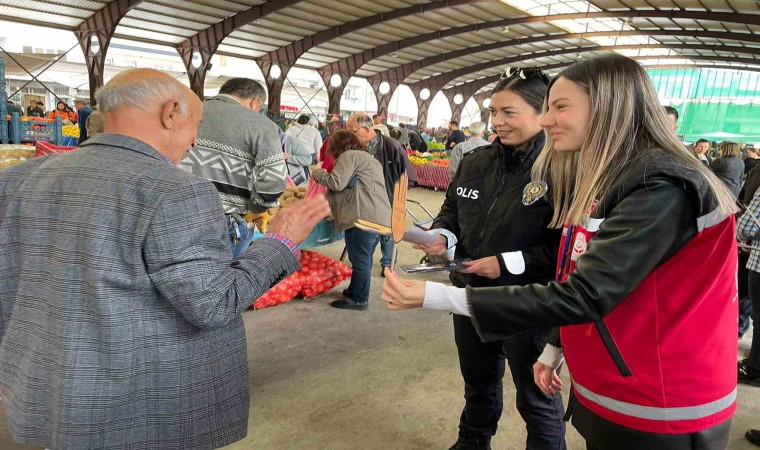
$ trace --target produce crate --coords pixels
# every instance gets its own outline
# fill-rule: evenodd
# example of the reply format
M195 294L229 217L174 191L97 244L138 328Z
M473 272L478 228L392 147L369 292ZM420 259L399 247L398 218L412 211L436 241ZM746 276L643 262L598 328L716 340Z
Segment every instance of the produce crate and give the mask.
M35 143L35 150L34 157L39 157L47 155L53 153L59 153L68 152L76 149L78 147L66 146L60 146L54 145L48 142L43 141L39 141Z
M21 121L15 113L12 122L12 134L11 139L13 143L45 141L52 143L59 146L63 144L63 136L62 131L63 123L58 115L54 122L37 120Z

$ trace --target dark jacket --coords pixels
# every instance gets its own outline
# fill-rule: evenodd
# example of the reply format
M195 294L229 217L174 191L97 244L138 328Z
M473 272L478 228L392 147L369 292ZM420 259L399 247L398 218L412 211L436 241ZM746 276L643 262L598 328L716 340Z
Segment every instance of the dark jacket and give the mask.
M410 145L413 150L420 152L426 152L428 149L427 144L421 136L420 134L410 129L409 134Z
M27 114L27 116L32 117L45 117L44 111L38 106L33 107L35 108L29 107L26 108Z
M747 157L749 158L744 159L744 174L746 175L754 168L759 165L760 165L760 159L751 158Z
M699 174L666 156L661 156L611 189L596 209L593 217L606 217L602 227L578 264L578 269L565 283L559 284L553 282L546 286L535 286L528 288L505 287L473 291L468 296L475 307L475 319L481 308L488 310L489 320L479 320L481 337L491 340L499 340L521 331L552 326L593 322L606 315L651 272L665 262L697 234L696 220L698 211L709 213L703 203L714 200ZM493 301L486 308L486 301Z
M79 142L81 143L85 141L88 137L86 125L87 119L93 111L88 107L87 107L77 111L78 115L78 125L80 129L80 133Z
M12 116L13 113L17 113L21 117L24 113L23 109L14 103L9 100L6 101L7 110L7 114Z
M741 204L743 209L751 203L755 193L760 186L760 166L751 169L739 194L738 199Z
M404 172L408 172L409 183L411 187L417 184L417 177L408 158L406 151L397 140L383 135L375 129L376 134L380 137L379 150L373 152L372 145L370 145L370 152L382 164L386 189L389 200L392 204L394 186Z
M721 157L714 160L710 163L710 168L726 185L736 198L739 194L742 184L744 172L744 162L738 157Z
M466 137L463 131L458 129L451 132L446 141L445 148L447 151L451 151L455 145L465 141ZM454 145L450 145L453 141Z
M472 151L464 157L448 189L444 203L431 227L449 230L457 236L456 257L477 259L496 255L502 269L499 279L490 279L474 275L451 272L450 278L455 287L521 285L532 283L545 283L553 279L561 230L546 228L553 214L553 209L545 196L527 207L522 201L524 188L531 180L531 169L543 146L545 138L543 131L532 139L525 151L515 152L513 147L504 145L497 139L492 145ZM501 253L521 250L525 261L525 271L519 275L510 274L506 269Z

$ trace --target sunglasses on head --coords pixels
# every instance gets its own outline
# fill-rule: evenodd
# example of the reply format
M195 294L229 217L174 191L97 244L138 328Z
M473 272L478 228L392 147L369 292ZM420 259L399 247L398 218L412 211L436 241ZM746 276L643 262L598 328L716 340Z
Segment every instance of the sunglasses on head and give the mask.
M504 73L502 74L501 79L505 79L518 78L524 80L529 80L539 78L546 82L548 84L550 80L548 76L539 68L534 67L522 68L510 68L512 67L506 69Z

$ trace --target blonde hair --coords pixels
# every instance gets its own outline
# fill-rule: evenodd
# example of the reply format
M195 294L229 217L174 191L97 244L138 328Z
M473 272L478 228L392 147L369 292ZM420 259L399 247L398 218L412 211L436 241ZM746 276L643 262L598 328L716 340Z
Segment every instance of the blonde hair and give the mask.
M720 145L719 149L719 153L720 157L739 157L741 153L741 146L739 143L735 143L726 141Z
M716 197L721 212L727 214L735 211L733 196L721 181L686 149L674 134L646 71L635 61L619 54L586 59L572 65L559 74L549 86L549 91L556 80L563 77L583 87L590 99L590 117L585 141L578 152L555 152L552 141L547 139L544 149L534 165L532 175L534 180L546 180L552 187L554 214L550 226L559 227L565 224L581 224L591 205L609 192L613 186L662 153L670 155L703 177ZM548 109L548 92L543 108Z

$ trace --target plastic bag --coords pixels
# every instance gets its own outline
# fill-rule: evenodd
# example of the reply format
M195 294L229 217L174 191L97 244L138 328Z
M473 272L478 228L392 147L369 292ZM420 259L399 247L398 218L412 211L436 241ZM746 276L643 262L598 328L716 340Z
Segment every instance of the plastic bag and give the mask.
M302 251L301 263L303 267L298 272L302 275L303 285L301 291L302 295L306 298L315 297L330 290L351 276L352 270L339 261L335 260L316 252Z
M273 306L288 302L297 296L300 292L303 283L300 275L296 272L283 280L266 292L260 297L254 301L252 305L253 309L261 309L269 306Z
M335 260L316 252L301 251L301 269L283 280L253 302L252 307L256 309L261 309L269 306L273 306L288 302L300 294L305 298L311 298L327 292L351 276L352 270L339 261Z
M327 196L327 188L313 180L311 180L308 186L308 188L306 193L305 198L312 198L317 196L321 194Z

